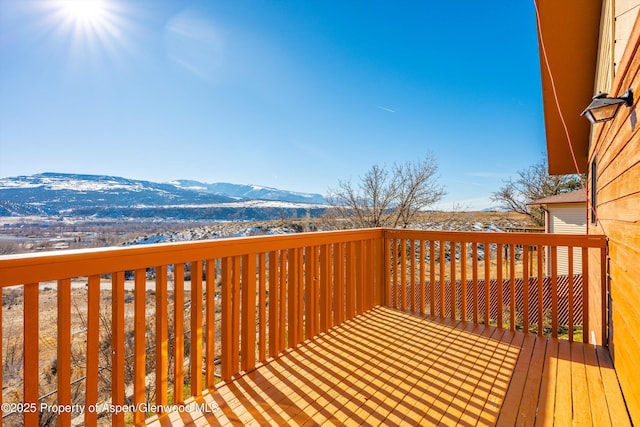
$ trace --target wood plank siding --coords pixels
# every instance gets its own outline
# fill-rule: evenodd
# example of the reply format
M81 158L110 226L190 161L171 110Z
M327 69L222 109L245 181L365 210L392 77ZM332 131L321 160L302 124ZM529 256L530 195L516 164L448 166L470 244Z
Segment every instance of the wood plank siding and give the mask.
M200 405L196 411L172 413L148 419L147 426L175 425L474 425L487 426L540 425L565 423L583 426L621 426L630 425L608 353L588 344L564 341L447 319L416 315L384 307L377 307L311 340L248 373L242 374L190 402Z
M640 424L640 372L637 365L640 352L640 341L637 336L640 325L640 244L640 137L636 107L621 109L614 120L594 127L589 154L589 163L595 163L595 178L590 171L588 183L595 182L597 223L589 225L589 233L605 234L609 239L609 259L611 332L609 347L631 416L636 424ZM640 94L640 24L636 18L634 29L626 42L626 50L616 70L610 93L616 96L631 86L637 99ZM628 9L627 16L637 16L637 2L621 2L615 2L617 15L623 11L618 6ZM590 277L595 278L601 273L590 267ZM597 256L590 250L590 259Z

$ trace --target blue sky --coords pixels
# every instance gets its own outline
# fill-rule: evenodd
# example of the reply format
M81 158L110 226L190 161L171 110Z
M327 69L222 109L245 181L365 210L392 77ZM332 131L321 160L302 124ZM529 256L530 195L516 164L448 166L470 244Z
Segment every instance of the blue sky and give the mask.
M27 175L46 171L104 174L156 181L179 179L266 185L296 191L325 193L341 179L356 179L373 165L419 159L431 151L439 163L441 181L449 190L442 207L483 208L491 204L487 197L501 186L503 180L542 158L545 147L534 1L317 1L59 0L0 0L0 177Z

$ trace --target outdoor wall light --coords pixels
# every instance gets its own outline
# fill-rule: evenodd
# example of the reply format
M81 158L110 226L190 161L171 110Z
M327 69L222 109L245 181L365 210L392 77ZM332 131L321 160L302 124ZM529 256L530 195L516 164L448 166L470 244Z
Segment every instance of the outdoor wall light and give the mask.
M585 116L592 124L595 123L608 121L613 119L621 105L625 104L628 108L633 105L633 92L631 88L628 88L622 96L613 98L607 97L607 93L600 93L593 97L592 101L586 109L581 114L581 116Z

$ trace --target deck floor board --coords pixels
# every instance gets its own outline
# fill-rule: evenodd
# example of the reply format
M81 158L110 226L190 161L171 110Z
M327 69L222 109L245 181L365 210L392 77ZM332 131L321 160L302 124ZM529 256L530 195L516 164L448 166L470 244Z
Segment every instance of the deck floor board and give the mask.
M258 366L255 370L238 376L228 383L222 383L192 402L217 406L214 410L167 414L147 420L147 424L155 426L242 425L468 425L565 425L588 422L621 425L630 425L615 373L605 349L480 325L429 316L420 316L384 307L377 307Z

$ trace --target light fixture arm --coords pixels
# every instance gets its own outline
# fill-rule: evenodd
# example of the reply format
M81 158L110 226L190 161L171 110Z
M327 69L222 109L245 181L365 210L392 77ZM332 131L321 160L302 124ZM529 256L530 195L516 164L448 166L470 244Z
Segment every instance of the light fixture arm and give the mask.
M586 109L580 115L585 117L592 123L597 123L612 120L622 104L630 108L634 102L634 98L632 89L628 88L621 97L608 97L606 93L599 93L593 97L592 101Z

